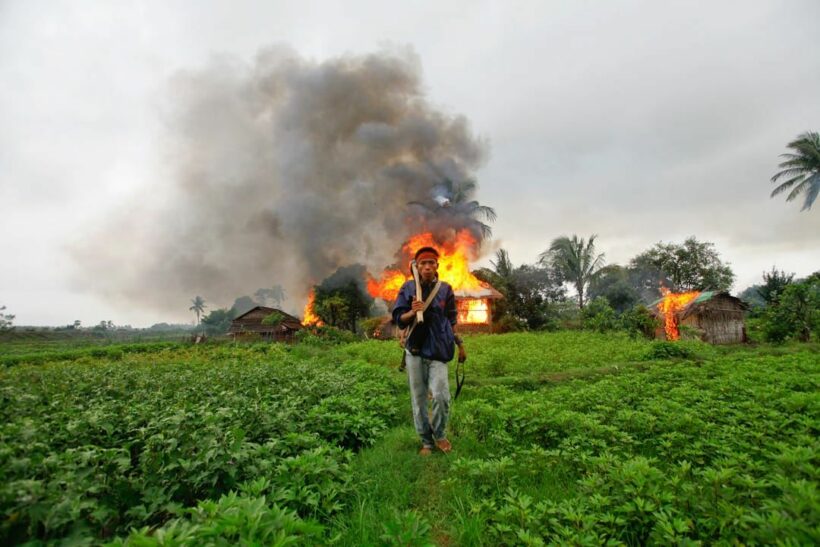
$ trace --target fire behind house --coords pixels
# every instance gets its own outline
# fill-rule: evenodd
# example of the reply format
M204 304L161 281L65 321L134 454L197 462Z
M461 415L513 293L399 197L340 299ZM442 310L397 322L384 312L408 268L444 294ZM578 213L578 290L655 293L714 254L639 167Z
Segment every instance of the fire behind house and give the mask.
M374 298L381 298L390 309L403 283L411 278L408 265L416 249L426 246L436 247L440 252L438 273L441 280L447 282L453 287L458 311L457 330L464 332L490 332L492 328L492 307L495 300L504 297L501 293L486 283L476 278L469 270L470 260L476 257L481 244L469 229L461 229L443 242L431 232L419 233L409 238L398 253L398 263L406 266L397 266L385 269L378 280L371 276L367 279L368 292ZM386 317L376 335L381 338L390 338L395 334L395 330L390 324L390 319ZM304 314L306 324L318 320L312 311L312 297L306 306Z
M745 314L749 309L747 304L725 292L703 291L705 292L672 293L667 291L662 298L652 304L651 307L663 325L656 330L656 338L676 340L681 336L681 328L688 329L703 341L716 344L742 343L747 341L745 325Z

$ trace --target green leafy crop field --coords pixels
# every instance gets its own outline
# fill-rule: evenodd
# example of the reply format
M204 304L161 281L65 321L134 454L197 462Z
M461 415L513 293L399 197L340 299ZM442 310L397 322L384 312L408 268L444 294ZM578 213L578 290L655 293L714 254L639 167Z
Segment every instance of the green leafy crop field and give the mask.
M401 354L396 342L319 343L191 346L157 343L7 353L0 377L0 544L49 543L154 545L261 544L418 545L665 544L817 544L820 539L820 503L817 492L820 354L816 345L715 347L698 343L668 344L600 334L562 332L468 337L467 386L451 407L452 454L418 457L405 377L396 370Z

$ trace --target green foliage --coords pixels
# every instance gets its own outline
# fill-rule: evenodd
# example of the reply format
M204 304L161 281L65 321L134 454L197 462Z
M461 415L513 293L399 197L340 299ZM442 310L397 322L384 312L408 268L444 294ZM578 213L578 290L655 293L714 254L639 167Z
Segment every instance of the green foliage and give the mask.
M583 325L585 329L601 332L606 332L619 328L621 324L618 317L606 298L602 297L597 297L590 302L581 312Z
M771 178L771 183L776 183L782 179L787 179L779 184L771 193L771 198L790 189L786 201L791 201L801 194L804 194L804 203L801 210L809 210L820 192L820 132L804 132L786 146L794 151L780 156L786 159L777 166L782 169Z
M612 308L620 314L632 308L640 299L640 294L636 287L632 284L629 270L616 264L604 266L590 284L588 297L592 300L598 297L604 297Z
M397 387L388 371L356 363L339 364L294 360L283 346L262 344L254 346L205 346L173 347L147 353L122 353L114 363L106 351L69 362L32 367L24 364L0 371L0 465L4 478L0 491L0 542L8 544L30 539L53 540L70 536L104 538L188 514L187 521L170 524L168 533L184 531L189 543L212 532L223 538L240 537L219 528L236 518L236 534L261 534L271 522L258 529L243 511L258 512L260 520L282 521L287 534L308 532L291 514L303 519L327 519L343 509L351 496L349 461L351 452L372 444L397 418ZM245 499L230 496L246 482L264 478L267 486ZM195 513L184 512L206 498Z
M646 306L637 306L618 315L605 297L599 296L592 300L581 313L583 329L604 333L618 330L622 330L634 337L639 335L650 339L654 338L656 329L659 325L659 321Z
M263 325L274 326L278 326L286 317L281 313L275 311L263 318L261 322Z
M573 284L577 291L579 307L583 308L585 304L585 293L588 286L598 275L604 264L604 253L598 254L595 248L596 235L591 235L587 241L574 234L571 238L566 236L555 238L551 243L549 248L540 255L540 263L550 268L560 276L561 280Z
M648 271L657 270L666 275L673 284L672 289L679 291L699 290L728 291L732 284L735 276L729 265L722 262L712 242L699 242L695 237L689 237L683 244L661 243L635 257L630 263L630 269ZM657 285L657 276L652 276L647 282Z
M185 346L176 344L82 347L71 358L31 365L27 361L0 371L0 542L157 545L298 544L375 545L483 544L500 545L583 544L817 544L820 513L817 464L820 372L815 345L713 347L698 341L652 342L620 332L562 331L464 337L469 352L467 386L453 406L449 431L455 450L448 456L417 457L418 442L410 421L405 377L394 372L398 354L395 342L330 343L311 333L319 343Z
M207 306L204 299L200 296L195 296L191 301L192 306L189 307L189 311L193 311L196 315L197 319L197 324L198 326L201 320L201 315L204 311Z
M513 265L507 252L503 249L499 249L496 254L496 260L492 262L493 270L485 268L473 273L480 279L489 283L503 294L504 298L494 303L493 310L493 321L496 332L508 332L526 329L535 330L554 330L557 325L557 315L551 304L565 299L565 291L560 278L554 270L540 266L522 265L517 268Z
M324 528L313 522L303 520L295 512L270 503L265 496L252 497L231 492L215 500L201 500L196 507L184 511L184 517L171 520L160 528L153 530L147 526L134 531L124 540L112 541L111 546L138 546L142 547L172 545L196 547L201 545L226 544L253 545L283 545L319 542Z
M467 369L471 378L487 376L494 376L495 363L502 362L505 374L517 377L540 377L544 375L609 366L613 363L640 361L650 343L642 339L632 339L626 333L610 332L603 334L595 332L562 330L555 332L519 332L496 336L481 336L467 337L465 342L469 355ZM385 349L395 356L395 350L388 345Z
M517 332L526 330L526 324L522 321L510 315L505 314L494 320L492 327L494 333L502 333Z
M660 320L646 307L642 305L638 305L629 310L625 311L620 317L622 328L632 336L640 335L646 338L653 339L657 328L661 326Z
M431 528L430 524L415 511L408 511L400 514L397 514L383 525L384 533L381 538L385 545L393 545L405 547L432 547L435 545L430 539L430 534Z
M217 336L226 334L230 328L232 320L235 316L235 313L233 309L214 309L201 319L201 324L204 330L204 332L210 336Z
M691 350L686 346L681 343L660 340L652 343L645 356L646 359L662 359L679 358L684 359L691 358L693 355Z
M360 322L360 327L367 338L368 337L373 337L378 329L380 328L385 319L384 317L371 317L366 319L365 319Z
M447 485L453 492L468 492L471 521L485 523L480 535L493 545L590 544L816 544L820 501L816 486L820 474L815 463L820 445L814 432L820 411L815 393L819 372L816 356L808 352L778 357L751 357L741 352L707 363L678 362L653 364L644 369L629 369L588 382L575 381L534 391L498 393L496 389L469 399L454 418L453 428L462 437L488 447L482 456L456 459ZM652 344L653 348L681 347Z
M14 315L0 313L0 332L7 332L13 330L13 321L15 317ZM0 306L0 312L6 311L6 306Z
M492 234L492 228L479 218L493 223L496 219L496 213L494 209L488 206L480 205L478 201L472 199L477 188L476 180L464 179L457 181L445 176L434 189L428 202L412 201L407 204L416 207L427 216L437 219L445 225L470 227L474 233L481 234L482 238L489 238ZM451 220L443 221L444 217Z
M337 294L318 294L314 304L314 312L328 325L334 327L339 327L345 324L350 327L349 316L350 307L346 298Z
M773 305L778 303L779 299L786 287L794 281L794 273L788 274L784 271L779 271L773 266L771 272L763 272L763 279L764 283L757 289L759 294L763 299L767 305Z
M352 332L356 332L359 319L368 317L373 301L360 281L365 278L365 267L360 265L353 265L339 269L320 284L314 288L315 297L314 310L326 325L347 329Z
M742 291L736 296L751 307L751 315L756 315L767 305L766 300L762 297L760 291L763 285L757 284L753 284Z
M314 346L331 346L350 343L361 339L354 333L328 325L322 326L313 326L302 329L296 333L296 339L302 344Z
M18 352L7 355L0 355L0 365L10 366L22 363L29 364L40 364L61 361L73 361L92 358L115 360L119 360L128 354L148 353L179 348L180 344L172 342L155 342L151 343L118 344L104 345L94 345L87 347L79 347L75 349L33 350Z
M806 280L801 282L788 284L779 295L778 301L767 309L765 315L765 336L768 341L779 343L791 338L806 342L810 340L813 334L816 337L820 336L820 274L815 273Z

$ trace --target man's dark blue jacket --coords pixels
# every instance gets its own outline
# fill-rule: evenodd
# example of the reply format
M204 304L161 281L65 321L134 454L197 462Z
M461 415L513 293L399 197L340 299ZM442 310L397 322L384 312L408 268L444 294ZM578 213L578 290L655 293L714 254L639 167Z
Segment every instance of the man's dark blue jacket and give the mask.
M453 329L457 320L457 312L453 290L448 283L442 282L439 291L424 313L424 322L417 325L413 331L405 346L412 354L437 361L448 362L453 359L454 355L455 338ZM414 280L409 280L401 287L392 312L393 321L400 328L404 328L412 324L412 320L408 323L402 323L400 316L410 310L416 292ZM422 283L422 301L426 300L435 284L435 280L427 284Z

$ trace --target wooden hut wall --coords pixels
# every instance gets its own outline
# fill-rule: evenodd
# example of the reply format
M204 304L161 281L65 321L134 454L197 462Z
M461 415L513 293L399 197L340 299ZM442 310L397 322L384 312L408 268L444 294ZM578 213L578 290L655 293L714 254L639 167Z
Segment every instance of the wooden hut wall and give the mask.
M704 341L716 344L722 344L741 343L746 341L745 322L745 314L743 308L735 298L719 296L701 305L689 315L681 321L681 325L693 327L701 332Z

